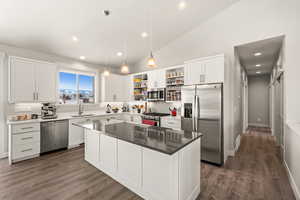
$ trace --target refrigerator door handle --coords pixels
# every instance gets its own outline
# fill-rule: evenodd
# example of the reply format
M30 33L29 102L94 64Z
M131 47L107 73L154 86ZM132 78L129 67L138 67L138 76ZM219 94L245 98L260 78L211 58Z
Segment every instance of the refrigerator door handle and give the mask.
M196 131L196 126L195 119L196 109L195 111L196 106L195 108L196 100L196 96L193 97L192 110L192 130L193 132Z
M199 129L198 128L198 121L200 113L200 107L199 103L200 104L199 100L199 96L195 96L195 130L197 133Z

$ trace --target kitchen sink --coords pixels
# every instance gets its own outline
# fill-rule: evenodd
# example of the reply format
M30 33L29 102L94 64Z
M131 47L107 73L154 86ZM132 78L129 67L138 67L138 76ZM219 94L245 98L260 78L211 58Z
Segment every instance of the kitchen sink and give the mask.
M96 115L94 114L83 114L79 115L80 114L76 115L72 115L72 117L91 117Z

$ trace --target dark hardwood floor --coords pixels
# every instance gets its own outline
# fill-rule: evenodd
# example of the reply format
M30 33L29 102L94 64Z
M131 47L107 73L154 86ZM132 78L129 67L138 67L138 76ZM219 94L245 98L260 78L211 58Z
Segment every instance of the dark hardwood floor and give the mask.
M83 160L83 148L81 147L72 150L53 153L9 166L6 159L0 161L0 200L82 200L86 199L113 200L137 200L142 199ZM271 135L269 130L252 128L242 137L241 146L234 158L230 158L223 168L217 167L202 163L202 181L201 185L202 191L198 199L207 200L295 200L284 168L280 160L280 154Z

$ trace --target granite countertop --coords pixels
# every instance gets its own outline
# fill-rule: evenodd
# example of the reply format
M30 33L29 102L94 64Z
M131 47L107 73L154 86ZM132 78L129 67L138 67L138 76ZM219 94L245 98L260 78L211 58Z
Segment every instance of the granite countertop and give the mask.
M40 119L42 118L27 120L18 120L20 121L7 120L7 124L10 125L17 124L32 123L36 123L52 121L67 120L73 119L90 118L96 117L120 115L125 114L134 115L138 115L140 116L144 114L140 113L126 112L111 113L107 113L104 111L87 111L83 114L85 115L89 115L90 116L85 116L75 117L73 116L79 114L76 112L58 113L57 114L57 118L51 119Z
M96 120L92 120L76 123L72 123L78 126L84 128L97 131L99 134L103 134L138 145L144 147L157 151L170 155L175 153L187 145L191 143L197 139L202 136L202 134L188 131L180 130L175 130L167 128L136 124L125 122L118 120Z

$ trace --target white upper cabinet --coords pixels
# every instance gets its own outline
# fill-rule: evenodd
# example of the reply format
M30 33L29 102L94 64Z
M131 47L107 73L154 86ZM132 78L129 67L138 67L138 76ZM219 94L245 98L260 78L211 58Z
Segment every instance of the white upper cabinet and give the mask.
M10 61L10 79L9 84L10 88L9 93L10 91L10 102L31 102L35 101L36 92L35 83L35 66L33 62L26 60L11 58Z
M208 57L195 60L186 62L185 67L185 85L199 84L208 83L217 83L224 82L224 55L217 55L219 56Z
M56 86L57 74L56 67L54 64L50 63L44 63L40 62L42 63L36 63L36 89L37 97L36 97L39 102L55 102L56 98Z
M147 72L148 76L148 89L165 88L166 86L166 70L164 69L159 69L157 70L149 71Z
M57 79L56 74L56 66L55 64L43 62L27 59L15 57L10 57L9 70L9 75L10 79L9 84L9 103L32 102L54 102L56 98L56 83Z
M130 90L132 79L131 81L131 76L127 76L114 74L110 74L109 76L102 76L102 101L105 102L120 102L129 101L131 98L131 90Z

